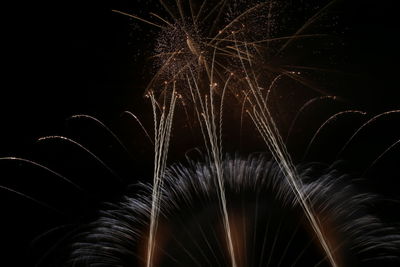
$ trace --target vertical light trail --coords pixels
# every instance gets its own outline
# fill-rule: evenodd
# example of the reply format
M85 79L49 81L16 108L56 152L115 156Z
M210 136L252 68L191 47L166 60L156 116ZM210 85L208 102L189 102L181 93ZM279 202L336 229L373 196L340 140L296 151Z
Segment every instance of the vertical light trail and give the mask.
M220 101L219 113L220 112L218 120L217 119L215 108L214 92L218 85L214 81L214 73L215 51L214 51L211 65L211 69L209 73L209 79L210 83L209 88L209 94L202 97L198 83L195 78L193 73L191 70L191 79L187 78L190 91L202 132L209 157L214 165L217 178L219 195L224 228L227 239L227 243L232 267L237 267L237 265L233 243L232 235L227 207L224 183L223 181L222 158L222 142L221 138L222 134L222 117L224 96L231 77L231 74L225 81ZM200 112L196 104L200 104Z
M147 245L146 266L151 267L153 266L153 258L158 224L158 220L160 208L161 191L163 183L163 178L166 166L168 152L170 140L172 125L176 102L178 96L175 90L175 83L174 83L169 106L170 107L166 107L166 101L164 98L164 105L160 108L155 98L154 93L150 91L148 95L151 101L153 111L154 127L154 169L153 184L152 199L150 219L150 223L149 236ZM159 116L157 110L161 109Z

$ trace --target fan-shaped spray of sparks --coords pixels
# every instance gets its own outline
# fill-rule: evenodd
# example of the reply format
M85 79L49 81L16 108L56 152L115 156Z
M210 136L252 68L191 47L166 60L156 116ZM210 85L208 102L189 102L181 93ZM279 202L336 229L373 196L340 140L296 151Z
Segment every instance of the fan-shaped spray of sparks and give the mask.
M232 266L230 258L226 256L227 245L224 241L223 220L220 211L220 189L215 186L220 172L224 173L224 186L229 204L229 219L237 266L330 266L329 260L320 247L319 240L310 236L307 216L304 212L300 199L293 193L293 189L282 168L267 155L252 155L247 158L231 157L227 156L220 162L222 170L217 170L214 161L207 158L204 162L190 161L184 165L176 164L166 169L163 178L163 186L158 197L162 204L159 209L157 242L154 246L152 265L157 266ZM395 228L386 225L366 211L376 197L358 192L354 186L347 182L349 177L342 174L332 166L309 165L305 166L297 166L296 171L303 180L298 189L312 201L314 211L325 237L329 240L336 260L343 266L374 266L378 263L385 262L389 264L399 259L398 249L400 237ZM110 204L102 210L99 218L90 224L86 230L78 235L69 262L74 266L96 265L101 266L131 266L137 264L147 263L146 254L141 244L147 237L145 230L154 206L151 194L155 185L142 185L141 193L134 196L126 196L120 203Z

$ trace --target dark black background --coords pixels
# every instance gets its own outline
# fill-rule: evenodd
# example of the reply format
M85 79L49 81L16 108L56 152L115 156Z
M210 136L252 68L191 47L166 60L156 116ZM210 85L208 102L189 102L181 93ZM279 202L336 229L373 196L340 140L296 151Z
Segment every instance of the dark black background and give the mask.
M137 134L140 130L137 125L120 119L120 113L127 109L138 113L145 121L152 118L147 103L142 99L143 88L149 76L145 66L146 49L151 48L149 27L142 25L140 29L133 30L136 24L127 18L110 11L114 9L143 13L152 8L152 4L138 1L55 1L47 3L13 3L2 7L1 41L2 45L0 104L0 156L20 156L38 160L75 177L100 177L96 180L88 180L86 185L96 200L110 200L124 188L117 183L109 195L105 189L110 185L101 168L91 161L88 168L72 162L89 159L84 156L58 156L62 154L82 155L78 151L62 145L48 149L35 142L38 137L53 134L77 136L97 149L104 156L108 150L118 150L113 157L113 168L121 170L122 176L130 176L128 171L133 170L137 173L128 179L134 180L152 173L151 154L146 148L149 144L143 135ZM340 2L336 11L345 46L341 47L343 58L337 66L341 71L351 74L340 80L336 91L330 92L344 98L355 106L373 113L399 108L399 69L398 12L393 1L354 0ZM9 192L1 191L1 245L1 261L9 263L1 266L30 266L44 251L57 238L49 238L29 252L29 241L47 229L68 222L74 223L97 204L82 204L85 197L75 197L76 192L62 184L51 182L50 176L43 178L43 173L23 165L0 162L0 185L4 185L37 197L61 209L67 216L62 216L46 210ZM96 126L79 126L77 131L68 130L65 120L68 116L78 113L91 114L110 124L121 134L121 138L133 152L129 155L125 153L103 133L96 134ZM395 187L396 179L382 189ZM105 148L100 148L96 143L103 143ZM400 191L388 190L392 195ZM392 123L393 131L398 125ZM294 5L303 5L294 1Z

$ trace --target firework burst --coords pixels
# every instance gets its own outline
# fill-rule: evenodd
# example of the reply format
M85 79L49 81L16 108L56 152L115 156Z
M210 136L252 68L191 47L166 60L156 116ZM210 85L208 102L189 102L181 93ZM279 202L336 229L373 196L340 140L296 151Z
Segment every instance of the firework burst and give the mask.
M283 80L293 81L321 93L322 91L303 78L297 68L289 69L276 61L295 40L321 37L321 34L305 34L306 30L335 2L329 3L318 11L293 34L277 36L277 20L282 4L277 1L178 1L159 1L164 10L159 14L150 12L148 19L118 10L113 11L128 16L157 29L151 58L154 74L145 89L145 97L151 101L153 121L153 137L134 113L127 112L142 128L154 147L153 184L139 185L138 194L126 194L123 200L103 207L97 219L80 229L71 231L56 246L62 245L70 249L58 260L68 266L233 266L369 266L397 264L399 260L400 236L397 228L380 220L371 210L378 197L363 192L334 166L295 164L283 138L278 120L270 105L273 92ZM232 107L239 108L241 126L246 119L253 125L253 133L258 133L268 151L268 156L232 157L224 153L224 113ZM190 124L198 126L197 132L201 133L205 150L202 160L168 166L168 155L180 103ZM332 114L318 127L305 149L303 159L308 156L318 138L325 128L341 117L367 115L362 110L349 109ZM113 176L122 181L116 172L104 161L85 146L71 138L56 135L40 138L38 142L62 141L76 147L90 156ZM7 157L0 160L27 163L51 173L79 190L80 186L64 176L43 165L21 158ZM389 111L376 116L362 124L346 142L338 154L342 153L362 130L380 118L400 111ZM288 131L286 141L291 134L297 119L306 108L322 100L336 100L336 97L324 95L308 101L301 107ZM98 119L87 115L75 115L71 119L89 119L102 127L127 151L123 143L114 132ZM18 194L48 208L54 207L4 186L0 187ZM398 144L398 140L388 147L373 161L372 165Z
M239 87L244 96L244 103L248 102L249 108L246 110L278 164L285 173L294 193L299 200L307 217L330 261L332 266L338 266L330 245L326 240L312 206L300 190L301 184L291 159L280 136L278 129L267 105L268 95L263 94L263 89L271 89L273 82L285 73L276 74L272 81L267 79L270 88L262 87L259 72L265 64L254 59L261 55L260 43L271 41L270 39L253 41L249 38L253 24L249 22L254 17L259 18L263 16L255 14L268 5L268 14L272 14L273 2L264 2L256 4L247 9L223 24L221 28L215 31L215 23L225 14L224 9L228 2L221 1L211 9L202 22L211 17L215 20L208 32L211 37L202 37L200 33L207 31L198 29L198 18L206 2L202 4L197 12L194 11L193 3L189 1L191 24L190 30L184 11L185 7L179 0L175 4L180 16L176 18L167 4L162 1L163 5L175 22L171 23L157 15L153 15L167 24L166 29L161 34L156 51L161 60L160 68L149 84L149 94L155 104L155 100L152 88L161 86L156 83L164 74L172 77L163 81L166 89L171 82L173 87L171 105L175 100L175 87L182 88L182 84L176 82L181 79L187 82L193 104L203 135L209 156L215 166L220 196L221 211L223 215L224 227L232 266L237 267L237 262L225 194L224 177L222 166L222 116L225 90L236 86L230 86L231 76L236 77L235 85ZM147 266L152 266L155 239L159 206L159 189L157 185L153 189L153 204L148 245ZM156 163L154 178L154 185L160 184L163 177L158 173L159 167ZM221 97L216 105L216 93L218 85L218 80L223 82ZM269 34L271 22L271 16L267 15L267 33ZM167 150L158 151L156 146L155 155L166 154ZM289 40L296 39L306 25L293 36ZM155 119L155 130L165 124L161 119L159 127ZM147 21L151 25L163 28L155 23ZM228 78L224 77L222 71L229 74ZM285 43L280 50L284 49L289 43ZM155 110L157 105L153 104L153 110ZM232 68L236 69L236 75Z

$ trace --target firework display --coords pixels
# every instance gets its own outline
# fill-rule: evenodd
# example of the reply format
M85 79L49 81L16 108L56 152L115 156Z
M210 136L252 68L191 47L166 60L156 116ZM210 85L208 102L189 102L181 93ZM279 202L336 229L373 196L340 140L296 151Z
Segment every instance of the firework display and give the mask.
M398 131L393 128L382 149L371 146L370 153L364 153L360 147L374 142L376 135L372 128L375 124L393 123L400 114L400 110L392 109L373 114L349 105L322 86L331 76L320 75L331 70L311 66L313 62L327 62L327 55L333 58L338 47L338 38L325 33L322 21L328 21L335 30L337 22L326 15L337 6L337 1L303 2L301 11L293 12L291 1L223 0L219 1L161 0L133 12L122 9L109 10L113 15L130 22L137 32L147 30L151 37L144 70L146 83L142 88L142 112L124 111L122 117L135 125L135 139L141 140L134 147L143 154L132 152L124 137L95 116L79 114L68 117L68 124L77 125L83 137L90 132L89 125L113 144L103 150L99 144L86 143L73 136L53 135L38 138L37 143L51 151L62 145L66 155L60 159L81 170L89 170L88 178L81 180L73 177L73 166L64 172L50 166L53 159L50 152L47 161L18 157L1 157L0 162L17 163L42 172L53 183L79 195L78 203L87 203L91 214L80 214L74 219L68 219L35 238L33 245L54 234L36 262L40 266L236 266L398 266L400 262L400 229L398 222L379 209L395 203L398 196L381 195L370 188L366 176L385 160L396 161L393 151L399 146ZM64 204L62 195L50 195L51 202L18 189L11 183L0 184L0 190L24 199L45 210L62 213L56 204L74 209L72 201ZM129 157L139 162L136 174L117 170ZM346 166L352 157L356 158L353 169ZM147 180L140 182L139 172L147 176ZM124 155L112 158L117 149ZM307 18L298 22L299 12ZM303 65L302 57L307 58L308 65ZM362 165L362 171L355 171L358 164ZM93 168L100 174L97 180ZM142 32L135 39L144 38ZM81 156L86 162L80 165Z

